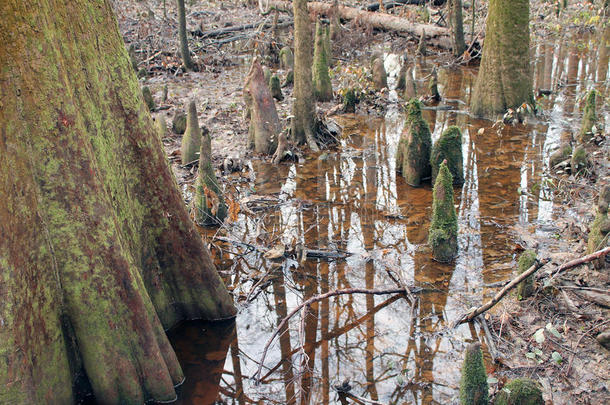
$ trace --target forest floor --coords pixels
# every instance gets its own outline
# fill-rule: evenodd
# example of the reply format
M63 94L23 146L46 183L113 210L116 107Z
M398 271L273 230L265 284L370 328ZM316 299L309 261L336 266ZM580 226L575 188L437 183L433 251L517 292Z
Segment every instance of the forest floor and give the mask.
M494 387L499 388L508 377L533 376L542 384L547 403L606 403L610 397L610 358L608 350L599 345L595 339L598 333L610 328L608 303L610 278L607 265L599 271L590 266L582 266L550 281L548 276L539 282L538 293L522 302L509 297L486 316L492 335L502 345L497 347L496 362L489 371L500 377ZM230 36L203 38L192 36L190 45L200 71L183 73L178 52L176 7L174 1L167 1L167 16L163 10L164 1L113 0L120 28L127 45L135 44L139 69L146 69L147 76L140 81L150 87L159 109L152 117L164 114L169 124L177 111L183 111L189 99L196 99L200 123L211 130L214 161L219 170L227 158L240 162L247 168L249 159L270 159L263 156L255 156L247 147L248 124L244 117L243 84L254 49L291 44L292 28L286 28L273 38L270 29L238 31ZM558 199L573 216L558 219L555 225L561 232L561 250L546 253L553 260L543 270L550 270L566 261L584 255L589 225L594 213L593 204L602 185L609 184L608 142L605 138L600 145L590 149L593 175L585 178L558 174ZM333 45L337 65L333 71L333 88L338 89L350 85L368 86L368 61L375 52L393 52L404 55L414 55L418 39L374 30L353 22L343 26L343 33ZM273 22L273 13L262 17L257 6L236 0L187 2L188 31L205 31L257 22ZM535 0L531 5L532 36L541 38L567 27L575 31L600 27L586 27L585 20L595 16L587 4L576 4L559 18L554 15L554 5ZM170 132L162 139L179 183L184 189L194 180L196 168L179 166L180 135ZM376 114L383 109L385 93L372 93L367 103L361 103L359 114ZM532 247L549 244L541 236L517 230L516 244ZM291 108L291 87L284 87L284 100L276 103L280 118L286 126ZM420 22L425 17L418 6L404 6L391 11ZM432 49L429 58L440 64L449 64L454 58L446 51ZM318 105L319 112L337 110L341 99L337 97L333 101ZM292 18L288 13L279 13L279 22ZM168 85L168 100L162 100L163 88ZM483 18L479 18L474 31L479 32ZM466 26L471 23L465 10ZM359 6L365 2L351 2ZM220 176L221 182L230 181Z

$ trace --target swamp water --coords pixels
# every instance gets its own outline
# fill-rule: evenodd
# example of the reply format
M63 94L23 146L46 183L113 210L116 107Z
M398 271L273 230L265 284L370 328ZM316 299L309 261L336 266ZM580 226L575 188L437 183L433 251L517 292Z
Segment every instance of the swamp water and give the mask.
M580 123L576 95L596 79L596 71L581 54L579 61L559 43L538 46L536 70L541 81L569 82L550 99L542 102L549 122L500 128L492 122L469 117L467 107L476 72L467 68L439 71L439 86L443 101L436 108L423 110L435 141L449 125L458 125L463 133L464 186L455 190L459 227L459 253L455 263L449 265L433 262L427 240L432 200L430 184L417 188L409 187L395 170L395 154L405 118L399 104L390 102L383 118L347 115L335 118L344 128L340 147L297 163L284 163L278 166L255 160L249 173L241 173L240 197L251 196L251 212L240 211L237 221L229 225L225 236L244 245L214 241L211 250L223 278L236 297L239 313L234 323L190 322L168 332L186 375L178 404L233 403L237 404L338 403L335 387L348 381L353 394L386 404L443 404L456 402L464 348L470 341L485 340L477 324L450 328L459 315L489 299L497 290L485 286L513 277L515 266L515 244L522 232L554 235L553 217L570 214L553 203L553 190L547 186L549 156L569 130ZM396 280L421 291L414 302L403 295L341 295L317 302L291 319L271 345L263 364L260 385L254 379L266 341L284 317L306 299L334 290L356 288L375 289L396 288ZM350 252L346 259L269 260L255 247L280 245L293 249L297 244L309 249ZM395 79L397 67L388 56L385 64L391 79ZM432 66L417 65L417 78L427 77ZM217 230L207 230L202 236L211 242ZM554 58L545 58L548 49L554 49ZM518 189L528 190L531 196L519 195ZM395 92L390 92L389 99L396 100Z

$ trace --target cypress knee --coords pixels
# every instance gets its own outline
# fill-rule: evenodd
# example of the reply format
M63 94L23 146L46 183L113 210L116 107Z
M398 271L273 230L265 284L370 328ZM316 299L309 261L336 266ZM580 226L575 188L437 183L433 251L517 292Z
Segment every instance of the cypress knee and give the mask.
M443 133L434 145L432 149L431 155L432 183L434 184L437 176L440 164L445 160L452 176L454 185L462 185L464 181L463 172L462 137L460 129L456 126L449 126Z
M579 133L579 141L582 143L587 143L592 137L592 132L593 126L597 124L598 119L596 111L596 102L597 98L601 96L597 90L590 90L587 94L584 108L583 115L580 132Z
M429 234L429 243L432 249L434 259L440 262L447 263L452 261L457 254L458 246L457 240L458 226L457 217L454 205L453 186L453 180L445 161L440 166L439 173L434 184L433 193L433 212Z
M486 371L483 361L483 355L480 343L476 342L467 346L464 360L461 371L460 392L460 405L485 405L489 404L488 393L488 387Z
M201 145L201 137L200 135L201 131L199 126L195 101L191 100L189 103L186 124L186 130L182 138L181 147L181 161L183 165L193 162L197 159L197 153L199 152Z
M319 21L316 25L316 29L314 50L313 81L314 93L317 101L328 101L332 100L333 96L332 86L329 74L326 44L325 43L326 31Z
M221 191L218 185L216 176L212 165L211 156L211 139L209 131L206 127L201 127L201 144L199 162L198 174L195 186L195 195L193 201L193 205L195 221L199 224L208 226L213 225L220 225L226 216L227 212L227 208Z
M518 273L521 274L527 270L535 263L536 259L536 255L535 251L530 249L523 252L520 256L518 260ZM531 275L520 283L518 284L516 292L519 300L524 299L532 295L534 291L534 275Z
M402 174L408 184L414 186L419 186L423 180L431 175L430 159L431 139L431 133L427 122L423 119L421 111L422 104L419 100L412 99L407 104L407 117L405 129L401 135L397 151L396 162L396 167Z
M525 378L519 378L508 382L498 393L495 398L494 405L543 405L546 403L543 399L542 392L538 384L533 380Z

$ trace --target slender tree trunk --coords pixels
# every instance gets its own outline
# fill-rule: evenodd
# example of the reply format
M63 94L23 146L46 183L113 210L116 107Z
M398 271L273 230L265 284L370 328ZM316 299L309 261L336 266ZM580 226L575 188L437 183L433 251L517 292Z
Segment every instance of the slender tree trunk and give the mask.
M184 376L164 331L182 319L201 318L216 319L234 316L234 307L199 236L190 221L132 69L108 0L5 0L0 3L0 58L3 64L0 75L0 221L0 403L72 403L74 399L73 382L78 375L87 377L99 404L142 403L147 400L169 401L175 398L174 387Z
M490 115L504 112L508 108L516 107L525 102L529 103L533 101L532 88L532 75L530 65L529 45L530 41L529 28L529 0L490 0L488 17L486 23L487 27L481 63L475 86L471 109L474 114L481 115Z
M186 28L186 16L185 5L184 0L176 0L177 2L179 22L179 30L180 50L183 62L185 69L190 71L194 70L194 64L191 59L188 44Z
M292 136L293 140L301 144L307 142L307 135L313 132L315 108L312 81L312 32L311 23L307 6L307 0L293 0L294 24L294 42L295 54L294 83L294 98L292 126Z
M463 24L462 7L462 0L451 0L451 20L453 43L453 52L455 56L461 56L467 49L464 38Z

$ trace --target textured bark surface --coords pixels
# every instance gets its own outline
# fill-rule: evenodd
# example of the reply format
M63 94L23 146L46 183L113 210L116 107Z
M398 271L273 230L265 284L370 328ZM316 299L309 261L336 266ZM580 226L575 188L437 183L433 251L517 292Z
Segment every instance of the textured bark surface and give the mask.
M282 129L277 112L274 100L268 85L268 81L265 80L262 67L256 58L252 64L244 85L244 96L247 101L247 105L249 109L250 123L250 130L251 144L256 152L270 154L276 150L278 137Z
M181 141L181 161L183 165L190 163L198 159L197 154L200 150L201 146L201 131L198 120L196 105L195 100L190 100L187 111L186 128Z
M475 85L471 107L471 111L477 115L489 115L501 113L510 108L516 107L524 103L533 103L532 84L532 76L529 49L530 42L529 25L529 0L490 0L489 9L486 25L486 33L481 62Z
M221 225L227 214L227 209L222 192L218 184L212 163L211 139L210 134L208 129L204 127L201 131L201 145L200 149L198 173L195 186L195 193L193 201L194 214L195 220L198 224L207 226L216 225Z
M331 80L329 74L329 67L328 54L330 45L326 43L326 30L318 20L316 27L313 63L313 81L314 93L317 101L323 102L332 100L333 94Z
M3 200L0 211L0 403L71 403L74 399L72 384L78 375L87 377L99 403L142 403L145 399L170 400L175 397L174 385L183 380L181 368L163 330L186 318L220 319L234 316L234 307L199 236L190 221L168 165L107 0L5 0L0 3L0 61L0 194Z
M307 133L311 134L313 130L315 109L312 81L312 32L311 23L307 6L307 0L294 0L292 4L294 16L294 46L295 50L294 57L294 97L292 127L292 135L293 140L300 144L307 142Z
M455 56L459 56L463 54L467 49L464 38L463 24L462 7L462 0L451 0L451 16L450 16L452 32L453 42L453 52Z

